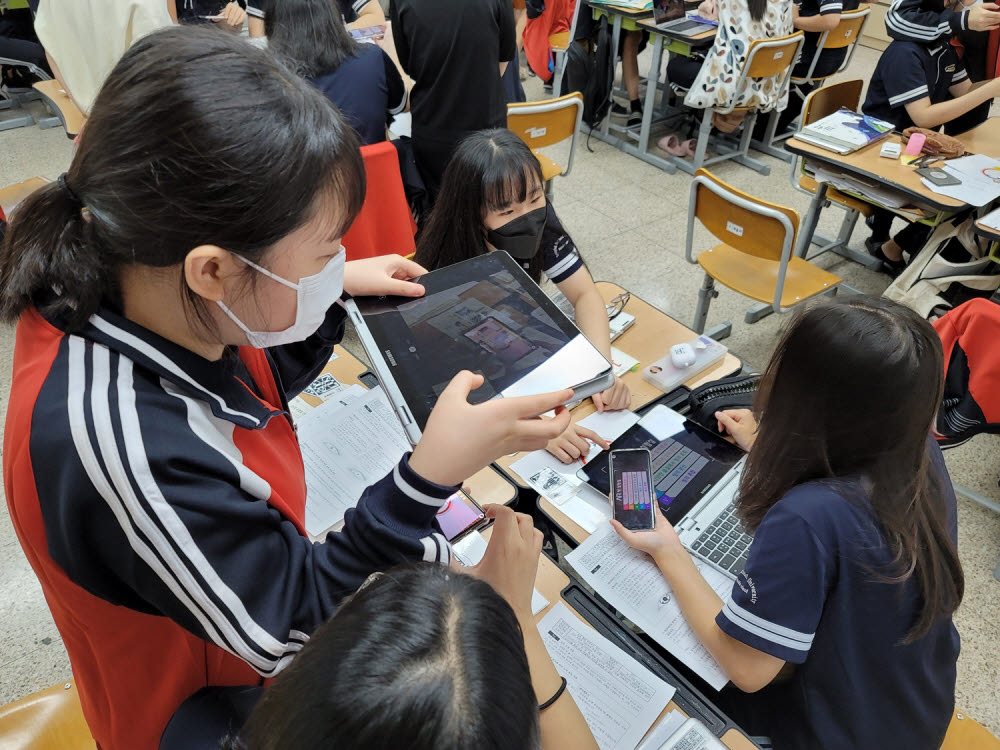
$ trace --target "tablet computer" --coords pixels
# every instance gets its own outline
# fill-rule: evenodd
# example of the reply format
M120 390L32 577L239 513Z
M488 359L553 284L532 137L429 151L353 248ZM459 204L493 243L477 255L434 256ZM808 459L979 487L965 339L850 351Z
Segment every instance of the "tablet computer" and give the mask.
M346 301L345 306L371 362L411 442L415 445L438 397L458 371L467 370L484 375L485 384L470 394L470 403L480 403L495 397L516 397L573 388L577 400L605 390L615 382L611 364L507 253L497 250L427 274L415 280L425 287L424 297L360 297Z
M608 495L610 487L610 472L608 458L610 451L621 449L646 449L650 451L655 495L666 518L676 526L732 472L745 455L743 451L723 438L664 406L656 406L612 443L608 452L603 452L578 472L578 476L604 495Z

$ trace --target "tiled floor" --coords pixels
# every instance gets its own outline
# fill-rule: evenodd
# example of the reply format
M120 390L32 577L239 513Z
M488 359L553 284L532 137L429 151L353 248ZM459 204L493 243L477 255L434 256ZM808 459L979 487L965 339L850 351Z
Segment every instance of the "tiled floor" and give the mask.
M556 182L555 203L561 218L583 252L594 278L615 281L686 323L692 318L702 274L684 260L685 223L690 180L685 174L668 175L592 138L588 149L583 138L578 149L573 174ZM959 549L966 575L966 599L955 618L963 639L957 691L957 705L996 733L1000 733L1000 587L990 573L1000 558L1000 517L965 499L959 499ZM0 704L67 678L70 666L34 576L21 551L4 507L0 524ZM0 185L38 175L52 179L67 168L73 149L61 131L32 128L0 133ZM726 343L753 368L765 365L781 320L773 316L751 326L742 322L747 301L724 288L710 310L709 325L729 318L734 324L733 335ZM994 498L1000 497L997 485L1000 469L999 439L983 435L946 455L954 480ZM809 199L789 186L787 163L763 156L773 170L768 178L729 162L712 170L738 187L805 212ZM888 281L887 277L834 257L823 258L820 263L864 292L880 293ZM6 410L13 341L12 330L0 327L0 417ZM867 78L878 56L875 51L860 49L851 67L855 75ZM831 209L821 219L820 230L835 235L841 215ZM695 251L709 247L710 236L699 228L694 237ZM525 83L530 98L542 98L537 78ZM863 230L856 230L851 245L862 249ZM649 62L639 61L643 71Z

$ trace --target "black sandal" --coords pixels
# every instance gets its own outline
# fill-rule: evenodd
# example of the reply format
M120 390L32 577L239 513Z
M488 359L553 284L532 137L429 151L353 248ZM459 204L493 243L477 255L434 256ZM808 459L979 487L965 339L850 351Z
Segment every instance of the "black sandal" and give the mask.
M869 238L865 240L865 248L869 254L882 262L883 266L882 270L892 278L898 277L907 266L907 262L903 259L897 260L892 260L885 255L882 249L883 243Z

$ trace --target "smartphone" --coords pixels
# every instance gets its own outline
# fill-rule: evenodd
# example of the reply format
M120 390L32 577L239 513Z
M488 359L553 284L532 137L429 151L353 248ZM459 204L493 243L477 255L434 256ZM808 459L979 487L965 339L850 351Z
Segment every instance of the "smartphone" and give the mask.
M451 496L448 500L437 512L436 519L441 532L450 543L465 532L481 524L485 519L485 513L474 501L462 492L458 492Z
M649 451L645 449L620 449L611 451L609 455L613 517L626 528L632 530L650 530L654 528L655 515L653 486Z

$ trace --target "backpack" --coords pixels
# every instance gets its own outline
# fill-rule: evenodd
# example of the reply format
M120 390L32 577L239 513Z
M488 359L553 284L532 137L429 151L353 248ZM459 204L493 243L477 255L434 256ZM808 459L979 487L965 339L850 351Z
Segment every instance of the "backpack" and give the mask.
M598 128L608 113L611 103L611 93L614 80L614 55L611 46L611 34L606 15L598 23L596 44L593 53L589 53L581 44L569 44L561 96L574 90L582 93L584 105L583 122L592 130Z

